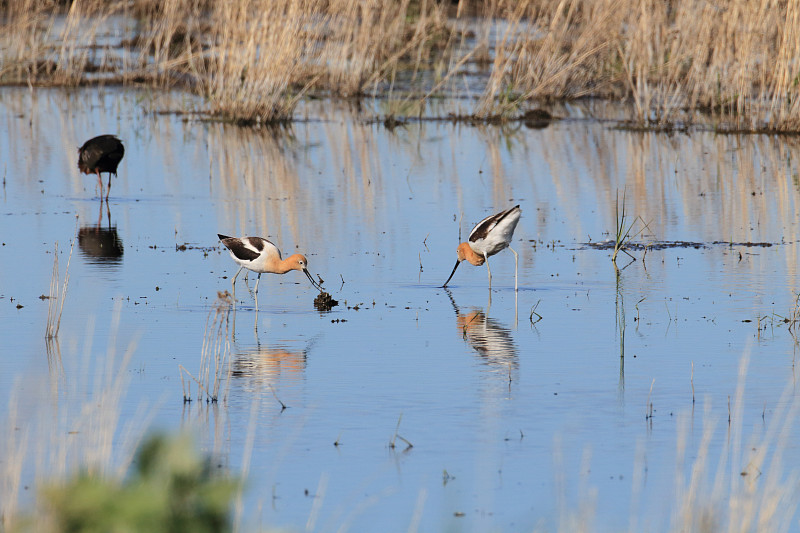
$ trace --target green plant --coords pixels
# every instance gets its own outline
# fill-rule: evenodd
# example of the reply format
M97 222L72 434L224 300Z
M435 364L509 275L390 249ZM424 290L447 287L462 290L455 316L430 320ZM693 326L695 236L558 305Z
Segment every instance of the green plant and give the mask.
M232 500L241 485L235 478L218 473L208 458L200 457L187 434L174 437L152 436L138 450L133 470L124 481L92 475L84 471L65 483L46 487L41 491L52 531L65 532L157 532L190 531L197 533L214 533L232 530L230 512Z
M620 212L619 197L619 191L617 191L617 196L615 204L616 230L615 234L614 251L612 256L612 260L616 266L617 255L621 251L628 255L632 260L636 260L626 249L632 240L641 234L647 228L647 224L642 220L640 216L635 217L629 224L627 221L629 216L626 212L626 205L625 207L626 195L625 190L623 190L622 208ZM641 228L637 231L632 233L637 221L641 222Z

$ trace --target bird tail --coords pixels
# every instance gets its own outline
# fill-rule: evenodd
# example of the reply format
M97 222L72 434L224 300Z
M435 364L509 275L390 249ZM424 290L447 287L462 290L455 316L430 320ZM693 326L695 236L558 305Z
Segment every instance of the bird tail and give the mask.
M220 241L227 239L231 237L225 235L219 234L218 233L218 237Z

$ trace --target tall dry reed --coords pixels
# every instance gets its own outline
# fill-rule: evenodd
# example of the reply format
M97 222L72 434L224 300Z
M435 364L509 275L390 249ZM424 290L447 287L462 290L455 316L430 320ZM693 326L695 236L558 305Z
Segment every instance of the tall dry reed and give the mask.
M46 514L39 509L40 501L34 501L35 512L33 520L21 521L21 515L26 502L42 484L57 484L78 471L120 481L133 459L133 454L155 412L150 405L141 405L139 411L129 422L121 423L122 401L128 390L129 364L137 345L136 339L129 344L122 355L117 353L116 339L121 318L121 302L117 302L112 313L108 349L103 355L93 358L91 345L94 334L94 320L90 319L82 336L86 361L81 362L86 369L92 362L93 372L81 372L76 368L79 357L70 358L69 378L61 375L67 390L50 389L51 397L46 394L30 394L36 387L29 384L8 391L8 415L0 424L7 438L0 440L0 453L4 459L0 468L0 531L44 531L50 525L43 521ZM42 385L40 392L46 391L46 386Z
M52 339L58 336L64 304L66 297L69 279L69 268L74 247L74 238L71 244L70 251L64 277L63 284L61 284L59 268L58 249L58 242L54 247L54 262L50 285L48 301L48 311L45 338Z
M484 3L461 0L455 12L432 0L239 0L235 1L75 0L68 4L54 0L0 2L0 83L25 84L142 83L157 87L181 86L204 96L211 114L246 123L290 120L298 100L308 91L341 96L359 95L379 89L391 92L398 71L431 70L423 100L458 86L465 61L488 66L485 86L473 109L473 118L512 118L531 102L584 97L623 98L634 103L633 119L642 126L686 125L701 119L727 130L800 131L800 77L795 64L800 52L800 4L766 0L728 2L633 0L498 0ZM112 32L119 20L126 21L124 36ZM461 20L469 11L470 31Z
M230 362L231 338L229 316L234 304L233 298L227 292L220 293L207 319L201 354L200 367L196 377L180 364L179 370L183 387L183 396L184 402L192 401L191 382L197 384L197 396L198 402L204 398L207 402L215 402L226 399L232 371Z
M497 44L490 82L475 111L478 116L507 113L529 99L573 98L583 96L611 96L629 98L635 105L635 120L646 125L690 123L696 119L695 112L707 112L721 129L796 131L800 128L799 75L795 63L800 51L800 4L762 0L751 2L702 2L695 0L660 2L656 0L562 0L555 2L536 0L517 2L500 0L494 9L509 21L507 33Z

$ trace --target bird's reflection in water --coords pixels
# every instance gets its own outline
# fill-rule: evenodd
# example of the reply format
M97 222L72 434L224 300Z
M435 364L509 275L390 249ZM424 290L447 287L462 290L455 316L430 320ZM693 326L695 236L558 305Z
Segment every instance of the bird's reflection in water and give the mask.
M306 367L307 355L307 349L294 349L285 345L277 344L265 347L261 346L252 347L239 352L233 361L232 374L233 378L245 378L252 386L272 384L282 380L300 380Z
M116 226L111 224L110 208L107 203L101 202L97 224L80 227L78 233L78 244L82 255L88 259L90 263L115 265L121 263L123 254L123 244L118 235ZM106 208L107 225L103 228L103 204Z
M515 345L510 329L504 326L496 320L487 316L491 303L491 298L485 314L481 308L473 308L466 312L459 308L449 290L445 289L456 313L456 324L459 332L463 338L485 361L489 365L499 367L505 371L518 370L518 351Z

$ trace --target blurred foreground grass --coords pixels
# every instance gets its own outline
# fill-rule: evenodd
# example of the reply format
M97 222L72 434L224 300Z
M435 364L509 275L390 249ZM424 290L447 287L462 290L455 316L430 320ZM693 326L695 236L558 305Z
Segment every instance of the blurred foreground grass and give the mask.
M24 517L13 531L80 532L175 532L218 533L232 530L231 510L234 497L241 488L241 482L235 477L215 467L210 458L200 456L188 434L175 436L155 435L146 440L139 449L130 471L123 480L81 472L61 483L50 482L41 489L42 511L38 516Z

